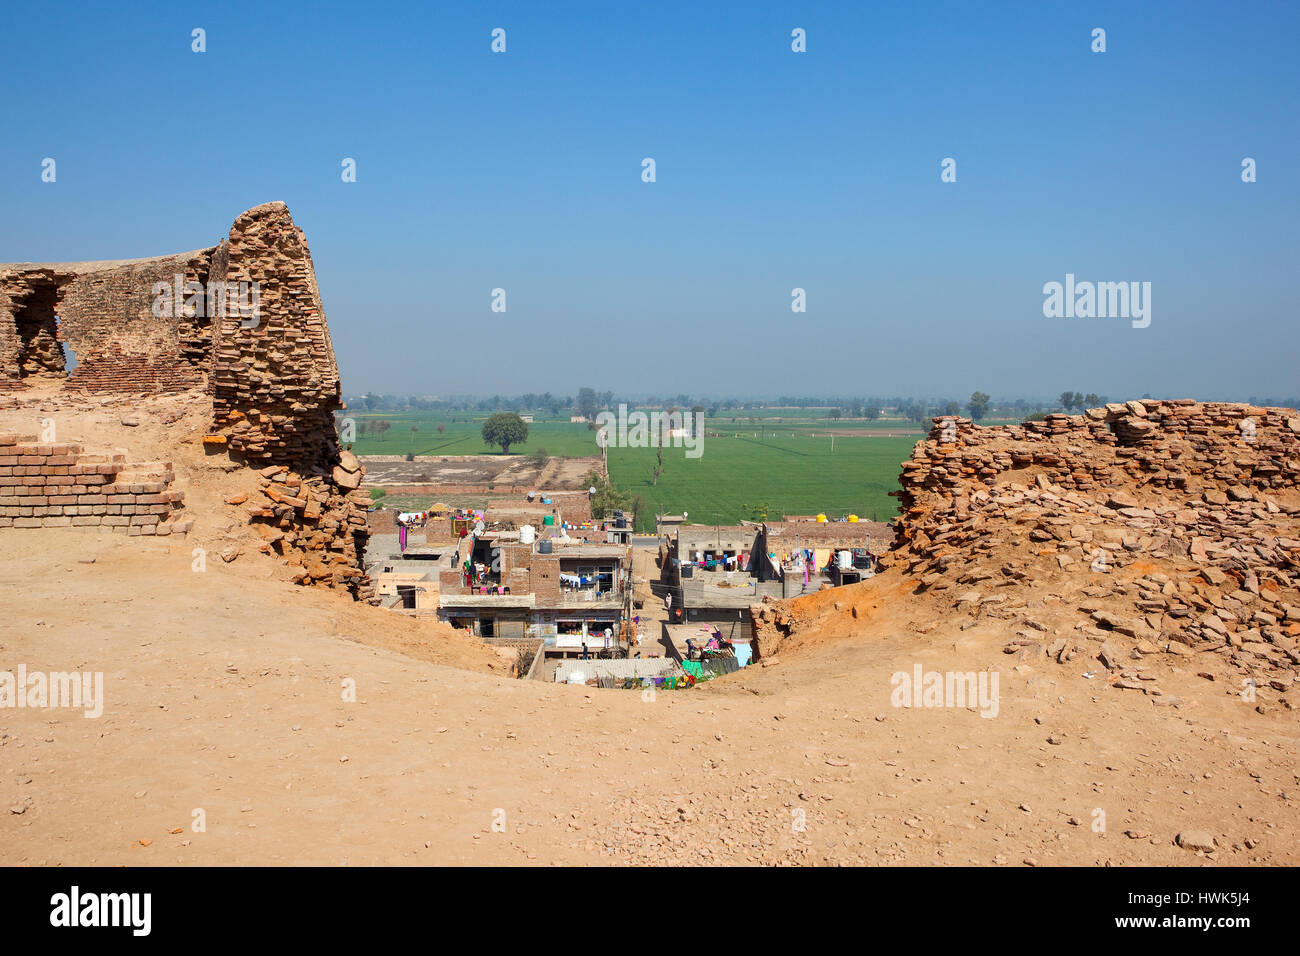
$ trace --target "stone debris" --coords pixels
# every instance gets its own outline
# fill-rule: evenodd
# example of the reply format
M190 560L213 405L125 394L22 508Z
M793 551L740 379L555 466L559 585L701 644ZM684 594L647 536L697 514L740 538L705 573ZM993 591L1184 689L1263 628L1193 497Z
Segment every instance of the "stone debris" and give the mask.
M962 582L984 581L985 588L1030 581L1050 586L1053 597L1077 611L1078 648L1113 673L1135 656L1216 659L1282 694L1294 690L1300 672L1300 414L1292 409L1184 400L1115 403L1077 415L1056 414L1017 425L982 427L958 418L954 435L941 418L902 467L894 547L881 564L902 569L921 593L932 593L960 612L1024 623L1025 601L989 604L978 590L954 590ZM756 625L788 626L789 611L775 603L755 610ZM1074 649L1057 641L1046 648L1046 656L1063 664ZM1002 649L1024 659L1027 642L1014 641ZM1129 687L1140 682L1121 680L1113 686Z

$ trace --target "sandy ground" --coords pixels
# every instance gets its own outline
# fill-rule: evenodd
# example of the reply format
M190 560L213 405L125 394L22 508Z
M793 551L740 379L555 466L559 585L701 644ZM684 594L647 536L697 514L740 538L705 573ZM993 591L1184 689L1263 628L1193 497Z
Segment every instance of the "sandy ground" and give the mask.
M1162 674L1162 686L1190 700L1182 710L1154 708L1149 698L1107 690L1064 669L1001 672L999 715L988 720L972 709L894 708L889 677L919 662L927 671L1001 664L999 633L908 630L901 588L892 572L856 588L881 605L852 635L828 634L820 645L691 691L643 693L527 683L462 670L401 653L405 619L257 576L237 564L196 573L179 545L59 530L5 549L0 559L4 606L0 655L8 668L104 671L106 706L97 720L70 710L0 710L0 863L12 864L735 863L1194 864L1207 860L1172 843L1179 830L1208 829L1221 843L1214 859L1234 864L1300 862L1294 800L1297 734L1292 717L1261 717L1228 693L1206 691L1192 674ZM195 809L206 813L206 833L191 830ZM342 700L345 679L356 681L356 702ZM454 648L443 648L445 663L465 663Z

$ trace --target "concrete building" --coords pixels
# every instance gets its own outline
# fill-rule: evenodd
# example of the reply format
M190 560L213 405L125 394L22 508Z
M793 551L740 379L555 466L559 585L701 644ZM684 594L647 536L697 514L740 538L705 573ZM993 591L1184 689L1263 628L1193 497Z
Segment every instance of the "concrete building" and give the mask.
M564 543L554 537L525 542L526 533L484 530L461 539L449 568L439 573L438 617L488 640L525 641L544 646L547 656L581 656L584 643L590 651L622 656L627 647L622 625L631 605L631 549L623 545Z

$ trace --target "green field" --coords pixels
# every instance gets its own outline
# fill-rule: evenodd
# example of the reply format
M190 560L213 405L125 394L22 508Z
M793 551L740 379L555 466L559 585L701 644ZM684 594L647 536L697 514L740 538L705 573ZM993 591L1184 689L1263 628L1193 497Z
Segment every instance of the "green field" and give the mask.
M897 489L901 462L908 458L917 438L835 438L833 450L831 439L787 430L764 432L757 438L741 436L704 439L700 458L686 459L683 449L664 449L665 469L656 486L652 481L656 449L610 448L609 456L610 479L618 489L643 497L645 505L638 521L640 530L652 529L654 512L679 513L686 510L692 523L736 523L740 518L754 519L765 504L769 520L788 514L814 514L822 512L833 518L854 513L867 520L888 520L897 514L897 501L888 494Z
M454 456L499 453L499 447L486 445L480 436L485 416L479 416L466 423L464 415L442 416L431 413L363 413L349 415L356 421L357 433L351 450L358 455L405 455L411 453L422 456ZM509 452L528 455L543 447L549 456L582 457L599 455L594 433L584 424L567 422L567 418L562 421L540 421L529 425L528 439L522 445L512 445ZM362 424L380 420L391 422L393 427L381 436L362 430ZM437 429L440 424L446 429L441 434Z
M915 442L924 436L921 426L897 419L873 421L796 417L788 411L784 415L736 416L721 415L708 420L701 458L687 459L682 448L665 448L665 470L656 485L651 482L656 449L610 448L609 473L616 488L643 498L639 530L652 530L654 513L689 513L692 522L705 524L755 518L763 508L772 520L787 514L826 514L835 517L856 513L865 520L887 520L897 514L897 501L888 494L898 488L899 464L908 458ZM483 443L480 432L487 415L422 413L353 413L358 429L352 451L362 455L456 456L489 454L499 450ZM565 417L531 423L527 441L511 448L511 453L530 454L543 447L550 456L580 457L599 455L594 431ZM390 421L393 426L382 436L360 429L361 422ZM909 437L870 437L884 432L915 431ZM429 503L414 500L390 503L415 508ZM833 446L827 430L839 432Z

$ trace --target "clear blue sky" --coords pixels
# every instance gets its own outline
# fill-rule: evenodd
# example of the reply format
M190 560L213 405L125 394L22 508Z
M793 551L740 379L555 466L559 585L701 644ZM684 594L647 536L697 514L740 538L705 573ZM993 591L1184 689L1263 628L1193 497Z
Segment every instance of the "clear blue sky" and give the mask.
M29 14L8 13L0 39L6 121L0 143L0 261L54 261L158 255L216 243L240 211L269 199L286 201L311 247L347 391L434 394L613 389L616 393L946 395L1038 396L1074 389L1111 395L1296 395L1300 334L1296 304L1300 5L1292 3L684 3L396 5L315 3L297 13L260 4L43 4ZM1141 330L1120 319L1044 319L1042 286L1070 272L1085 280L1152 282L1152 325ZM792 287L807 289L808 313L790 312ZM942 158L957 159L957 183L940 183ZM492 288L506 288L508 312L489 311ZM1090 52L1092 28L1107 29L1107 53ZM57 183L40 182L42 158L57 159ZM207 53L190 52L192 28L207 30ZM490 52L492 28L507 30L507 53ZM357 159L357 183L340 181L342 158ZM808 53L790 51L792 28L806 29ZM1240 181L1245 156L1258 161L1258 183ZM641 182L642 157L657 160L657 183Z

